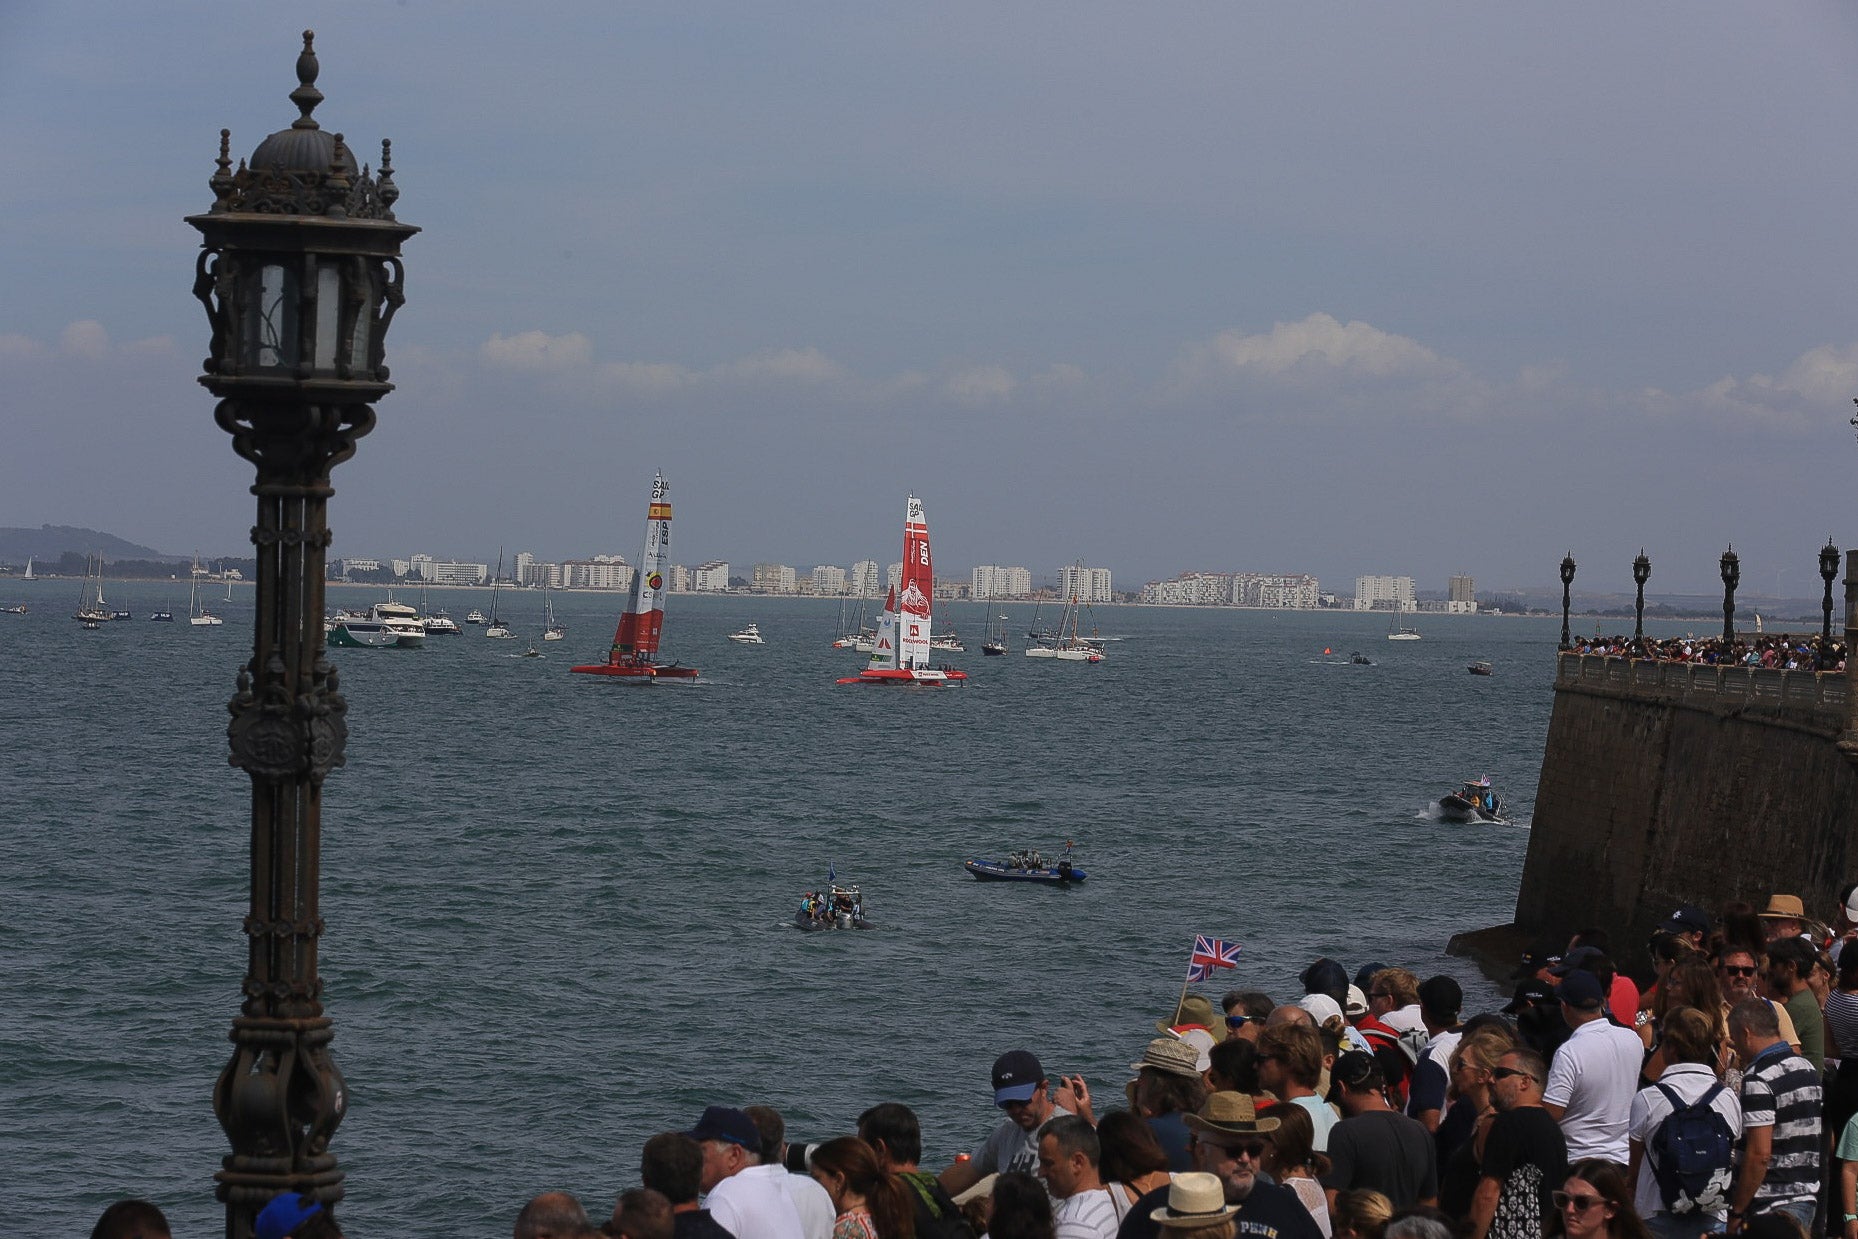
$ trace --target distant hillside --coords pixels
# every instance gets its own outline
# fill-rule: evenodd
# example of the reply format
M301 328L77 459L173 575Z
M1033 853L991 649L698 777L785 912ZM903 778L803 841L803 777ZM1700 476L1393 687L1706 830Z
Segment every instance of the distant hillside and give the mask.
M42 564L54 563L65 553L88 555L100 553L108 560L131 559L164 562L188 562L189 557L167 554L103 532L74 527L44 525L37 529L0 526L0 562L23 567L30 557Z

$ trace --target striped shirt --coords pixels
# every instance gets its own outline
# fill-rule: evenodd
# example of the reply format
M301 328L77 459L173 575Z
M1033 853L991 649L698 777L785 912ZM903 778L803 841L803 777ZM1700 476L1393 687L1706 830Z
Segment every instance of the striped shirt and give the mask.
M1053 1212L1056 1239L1115 1239L1119 1226L1116 1209L1107 1190L1097 1188L1086 1190L1056 1202Z
M1821 1075L1813 1066L1784 1043L1778 1043L1756 1057L1745 1072L1741 1092L1744 1133L1753 1128L1771 1127L1772 1160L1752 1204L1752 1212L1766 1212L1782 1204L1814 1204L1820 1182L1821 1104L1822 1100ZM1745 1150L1745 1143L1738 1151L1738 1168Z
M1843 1059L1858 1059L1858 992L1835 991L1828 995L1824 1010L1824 1015L1827 1033L1825 1049L1829 1057Z

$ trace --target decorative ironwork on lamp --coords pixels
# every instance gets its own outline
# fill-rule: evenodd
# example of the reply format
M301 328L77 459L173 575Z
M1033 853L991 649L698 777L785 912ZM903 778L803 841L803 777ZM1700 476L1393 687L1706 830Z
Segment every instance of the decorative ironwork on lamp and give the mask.
M294 1190L329 1205L341 1199L343 1173L328 1145L348 1105L345 1083L328 1049L333 1036L318 973L321 785L344 760L347 707L326 654L322 624L331 472L375 424L372 403L391 391L383 339L404 295L400 245L419 230L396 219L390 143L383 141L379 171L357 164L341 133L327 133L311 115L321 100L312 31L305 31L291 98L301 115L233 168L229 132L222 129L210 210L185 220L203 235L192 291L205 307L212 339L199 381L219 399L214 418L256 470L257 520L251 534L258 561L253 652L229 704L229 760L251 778L251 879L243 1005L229 1033L235 1048L214 1089L214 1110L232 1148L216 1177L231 1239L248 1239L256 1213L276 1194Z

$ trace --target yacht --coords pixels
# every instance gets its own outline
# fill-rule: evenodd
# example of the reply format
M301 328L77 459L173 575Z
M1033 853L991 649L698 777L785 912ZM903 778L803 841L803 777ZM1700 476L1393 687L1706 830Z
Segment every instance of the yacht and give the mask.
M739 644L767 644L761 635L756 624L751 623L741 630L727 635L728 639Z
M328 644L336 646L375 648L394 646L401 648L420 648L427 633L415 607L391 601L376 604L367 611L358 613L338 613L328 631Z

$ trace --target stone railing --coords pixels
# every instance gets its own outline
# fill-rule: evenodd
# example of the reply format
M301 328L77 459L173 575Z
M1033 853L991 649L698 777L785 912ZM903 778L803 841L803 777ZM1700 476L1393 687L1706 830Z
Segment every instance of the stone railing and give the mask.
M1557 688L1610 690L1628 694L1638 693L1719 706L1733 701L1770 707L1830 710L1843 714L1848 698L1847 678L1844 672L1817 672L1731 665L1711 665L1564 652L1558 655Z

